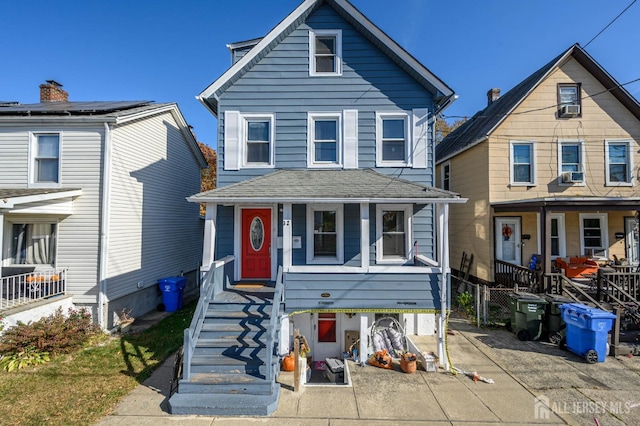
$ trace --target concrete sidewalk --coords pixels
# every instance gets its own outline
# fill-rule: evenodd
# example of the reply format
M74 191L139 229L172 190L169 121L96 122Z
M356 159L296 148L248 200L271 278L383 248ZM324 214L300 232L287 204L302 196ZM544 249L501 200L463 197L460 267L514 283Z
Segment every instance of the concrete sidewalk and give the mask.
M477 371L481 376L493 379L495 384L475 382L465 375L454 375L441 371L436 373L419 370L413 374L404 374L396 364L394 370L386 370L369 366L361 367L349 360L352 387L328 387L306 386L298 393L293 392L293 373L282 372L279 379L282 384L281 396L277 411L270 417L235 417L172 416L168 412L168 396L174 358L170 358L147 380L122 401L112 414L102 419L98 425L148 425L159 426L179 423L198 425L235 425L251 423L270 425L381 425L400 424L407 425L440 424L444 425L473 424L558 424L575 423L569 418L563 419L543 406L536 405L535 395L522 383L502 368L487 355L491 349L473 336L474 328L462 321L453 321L451 325L454 335L448 335L448 348L452 365L467 371ZM423 352L436 350L434 338L411 336L413 340Z

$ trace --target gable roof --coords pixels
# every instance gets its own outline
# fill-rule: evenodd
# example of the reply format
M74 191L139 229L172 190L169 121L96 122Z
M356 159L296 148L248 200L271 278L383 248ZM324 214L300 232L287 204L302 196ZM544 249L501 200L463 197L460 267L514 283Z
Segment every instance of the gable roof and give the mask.
M413 202L417 203L442 202L467 202L455 193L382 174L370 169L358 170L290 170L281 169L263 176L240 182L228 186L197 194L187 198L192 202L278 202L306 203L339 202L349 203L372 202Z
M479 112L444 138L436 147L436 159L437 165L483 141L503 122L528 95L534 89L548 76L550 72L564 64L569 58L573 58L595 77L602 85L636 117L640 120L640 103L603 68L578 44L575 44L543 66L495 101Z
M449 102L454 95L453 90L386 34L351 4L345 0L305 0L293 11L264 37L260 39L256 45L216 80L212 83L196 97L204 106L217 116L218 98L225 90L275 47L281 40L303 22L315 10L322 4L327 4L352 25L381 50L422 85L435 94L439 105L443 105Z

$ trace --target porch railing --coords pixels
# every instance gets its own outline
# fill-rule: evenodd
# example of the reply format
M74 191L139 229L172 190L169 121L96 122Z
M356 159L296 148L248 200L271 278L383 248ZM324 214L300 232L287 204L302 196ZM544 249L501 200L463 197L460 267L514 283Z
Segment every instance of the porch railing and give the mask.
M234 256L228 256L213 263L210 268L205 274L202 280L200 291L200 297L196 307L192 321L189 328L184 330L184 348L183 371L183 378L187 381L190 377L190 371L191 361L199 333L200 333L210 301L214 300L216 296L224 290L225 284L230 284L230 278L233 274L232 265L233 267Z
M8 276L0 278L0 310L3 310L25 305L59 295L66 294L66 281L68 268L54 268L52 269Z
M280 327L280 321L281 309L284 298L284 288L282 267L279 267L274 291L274 295L270 314L269 329L267 336L267 378L266 376L267 381L274 379L277 374L278 365L274 365L273 359L279 339L278 338Z
M543 287L543 272L503 261L495 260L494 262L495 278L495 283L502 286L510 288L517 288L532 292L539 292Z

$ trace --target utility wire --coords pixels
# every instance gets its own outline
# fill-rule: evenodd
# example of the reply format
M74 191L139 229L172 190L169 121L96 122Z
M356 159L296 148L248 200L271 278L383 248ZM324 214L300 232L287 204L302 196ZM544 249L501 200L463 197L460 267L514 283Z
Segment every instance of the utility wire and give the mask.
M611 21L599 32L587 43L582 47L585 48L590 44L598 37L610 26L628 10L637 0L633 0L626 8Z

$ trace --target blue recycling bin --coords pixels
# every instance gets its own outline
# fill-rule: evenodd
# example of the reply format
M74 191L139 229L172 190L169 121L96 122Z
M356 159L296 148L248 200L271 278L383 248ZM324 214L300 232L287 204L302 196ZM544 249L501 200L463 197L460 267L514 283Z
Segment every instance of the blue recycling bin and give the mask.
M157 281L162 294L166 312L173 312L182 308L183 302L184 289L186 286L186 278L181 276L176 276L174 277L169 277L160 279Z
M611 329L616 316L609 312L578 303L561 304L562 318L566 324L566 345L569 350L574 353L585 358L588 363L603 362L608 354L607 346L608 334Z

